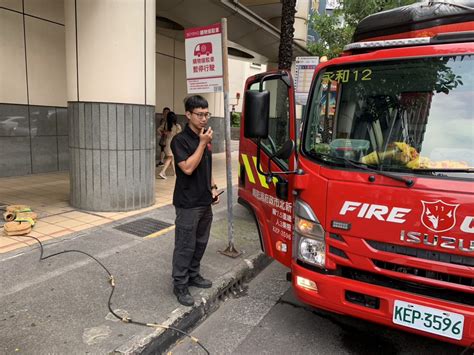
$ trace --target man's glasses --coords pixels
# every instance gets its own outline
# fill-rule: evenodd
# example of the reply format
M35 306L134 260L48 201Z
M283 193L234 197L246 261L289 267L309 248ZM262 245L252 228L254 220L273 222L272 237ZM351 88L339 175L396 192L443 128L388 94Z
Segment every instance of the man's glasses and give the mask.
M196 113L198 112L192 112L192 114L194 114L200 118L200 119L204 118L209 119L211 117L211 113L209 112L205 113L207 112L202 112Z

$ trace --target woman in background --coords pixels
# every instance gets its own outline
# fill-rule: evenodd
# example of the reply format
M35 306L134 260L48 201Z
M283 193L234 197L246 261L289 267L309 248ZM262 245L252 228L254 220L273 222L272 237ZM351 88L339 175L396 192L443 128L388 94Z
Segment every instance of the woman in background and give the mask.
M158 159L158 164L157 162L156 166L163 165L164 153L164 149L166 145L166 140L164 136L162 136L160 129L164 122L166 122L167 114L171 111L169 107L164 107L162 113L161 120L159 121L159 125L157 124L158 127L156 140L157 144L156 155ZM159 148L159 154L158 151L158 146Z
M162 134L166 135L166 144L164 148L165 160L161 171L158 175L161 179L166 179L166 172L167 168L171 165L175 175L175 167L173 163L173 154L170 146L171 142L175 135L181 132L181 126L177 122L177 115L171 111L167 114L166 121L160 126L159 130L163 133Z

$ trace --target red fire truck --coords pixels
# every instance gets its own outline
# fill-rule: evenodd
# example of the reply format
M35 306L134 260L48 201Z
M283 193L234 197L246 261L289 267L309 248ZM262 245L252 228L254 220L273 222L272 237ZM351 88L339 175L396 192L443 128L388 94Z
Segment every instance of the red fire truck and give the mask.
M298 298L309 305L465 346L474 344L474 181L474 0L419 3L372 15L362 21L355 32L354 40L338 58L319 64L316 68L301 126L295 116L294 84L289 71L276 71L259 74L248 79L246 83L239 155L239 203L249 208L256 218L262 247L266 254L290 268L292 284Z

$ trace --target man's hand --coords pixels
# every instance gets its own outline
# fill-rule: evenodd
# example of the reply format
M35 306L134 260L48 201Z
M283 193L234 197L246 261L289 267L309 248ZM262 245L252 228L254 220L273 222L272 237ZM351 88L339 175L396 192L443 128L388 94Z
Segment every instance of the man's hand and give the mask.
M206 145L211 142L213 135L213 131L211 127L210 127L205 131L203 127L199 135L200 143Z
M191 175L195 169L196 169L200 162L203 154L208 144L212 141L213 131L210 127L204 132L204 128L201 129L199 136L200 142L195 152L187 159L177 164L180 169L187 175Z

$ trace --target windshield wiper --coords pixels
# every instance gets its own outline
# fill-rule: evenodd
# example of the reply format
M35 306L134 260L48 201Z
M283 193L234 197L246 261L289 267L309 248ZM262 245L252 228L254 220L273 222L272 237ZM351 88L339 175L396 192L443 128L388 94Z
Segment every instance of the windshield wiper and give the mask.
M408 187L412 187L414 184L414 179L406 179L402 177L383 171L371 168L364 163L345 158L333 156L329 156L325 154L314 152L314 154L318 155L320 158L325 157L333 158L345 162L345 163L363 170L374 173L378 175L384 176L403 183ZM369 181L373 182L375 177L369 177Z
M340 158L344 161L350 164L351 165L367 171L376 173L376 174L390 178L394 180L402 182L408 187L412 187L414 184L414 180L412 179L406 179L402 177L379 170L368 167L366 164L345 158ZM371 177L369 177L369 181L371 181Z
M453 168L455 169L444 168L438 169L440 168L425 168L427 169L421 168L414 168L416 169L411 169L412 171L419 172L424 172L422 171L431 172L443 172L462 173L472 173L474 172L474 168L459 168L461 169Z

